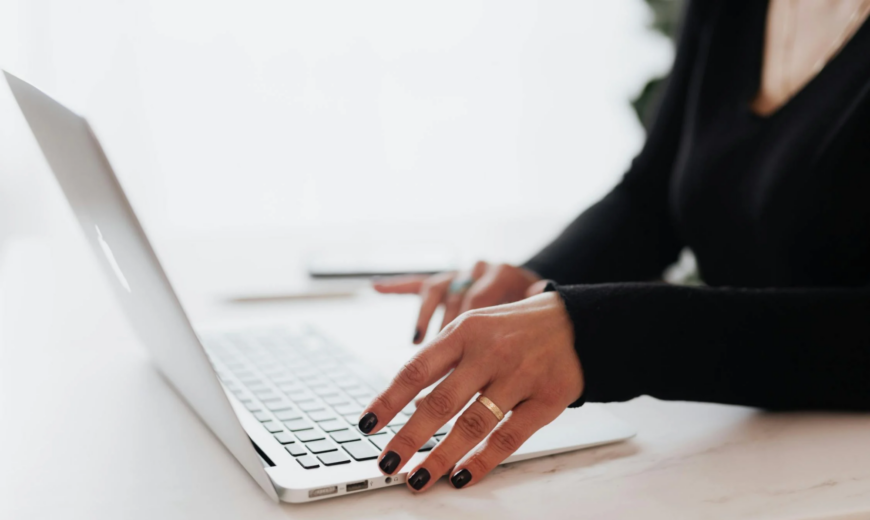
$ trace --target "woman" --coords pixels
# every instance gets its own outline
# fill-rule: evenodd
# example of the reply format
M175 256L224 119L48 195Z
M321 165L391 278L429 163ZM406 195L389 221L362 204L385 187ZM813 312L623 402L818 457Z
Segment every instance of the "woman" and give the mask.
M522 267L476 265L470 287L454 275L388 280L375 287L385 293L419 292L423 301L414 342L419 342L437 305L445 304L444 330L412 359L364 413L359 424L364 432L377 432L422 389L450 373L419 405L416 413L388 445L379 463L385 474L395 474L432 434L479 392L485 398L467 407L450 433L417 468L409 468L409 487L420 492L448 471L457 489L477 482L536 431L569 407L588 401L621 401L645 394L659 398L738 404L774 409L870 409L870 137L870 27L866 23L870 0L813 0L694 1L686 13L673 73L645 146L618 187L575 220L562 235ZM685 246L692 249L707 287L683 287L654 282ZM476 453L468 453L489 434L487 442ZM501 423L500 414L514 412Z

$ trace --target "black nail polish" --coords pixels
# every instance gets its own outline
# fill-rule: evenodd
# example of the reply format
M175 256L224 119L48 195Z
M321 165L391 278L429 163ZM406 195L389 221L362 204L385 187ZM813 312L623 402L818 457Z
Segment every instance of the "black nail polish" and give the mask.
M450 480L453 486L458 489L464 486L471 480L472 476L469 470L463 468L462 470L453 475Z
M371 412L367 412L360 420L358 426L361 431L366 434L370 433L377 424L378 422L377 416Z
M380 461L379 466L384 473L388 474L392 474L398 467L401 461L401 457L396 453L392 451L388 451Z
M416 343L420 340L422 335L420 330L416 328L415 333L413 338L413 342Z
M427 484L430 479L430 473L424 468L420 468L409 477L408 481L412 488L419 491L421 489Z

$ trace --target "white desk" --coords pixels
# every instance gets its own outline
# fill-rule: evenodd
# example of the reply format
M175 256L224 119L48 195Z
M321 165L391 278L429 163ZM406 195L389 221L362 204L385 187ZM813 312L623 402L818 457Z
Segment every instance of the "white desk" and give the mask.
M242 518L482 518L763 518L767 519L870 518L870 416L830 414L765 414L737 407L661 402L646 397L611 407L614 412L639 428L639 436L629 442L501 467L480 484L458 492L442 481L421 497L398 488L304 505L277 505L271 502L153 369L112 302L92 261L80 243L33 240L5 244L0 255L0 519L65 518L107 519ZM413 299L389 299L368 295L346 301L249 305L240 309L222 305L194 305L194 316L218 318L231 314L260 318L293 316L315 321L389 374L413 351L409 343L414 306Z

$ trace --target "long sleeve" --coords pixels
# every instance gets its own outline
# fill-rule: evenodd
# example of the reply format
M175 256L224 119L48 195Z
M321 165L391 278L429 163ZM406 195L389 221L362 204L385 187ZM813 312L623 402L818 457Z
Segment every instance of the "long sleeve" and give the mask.
M674 66L645 145L619 184L600 201L585 211L564 230L561 235L524 265L541 276L562 283L596 283L622 281L645 281L660 277L663 269L677 258L681 244L672 226L668 206L669 180L676 161L683 127L686 100L690 94L695 58L704 35L704 23L709 2L691 2L684 18Z
M586 385L583 398L587 401L621 401L645 394L663 399L701 401L754 406L770 409L827 409L870 410L870 289L746 289L685 287L654 283L555 286L564 300L575 328L575 343L583 368Z

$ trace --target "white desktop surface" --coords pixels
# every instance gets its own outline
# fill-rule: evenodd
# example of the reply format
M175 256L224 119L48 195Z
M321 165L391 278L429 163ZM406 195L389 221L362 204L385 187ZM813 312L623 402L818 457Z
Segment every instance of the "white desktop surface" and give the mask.
M401 487L303 505L273 504L150 365L143 348L132 335L81 240L40 238L13 239L0 246L0 497L0 519L62 519L315 518L661 518L870 519L870 416L859 414L766 414L747 408L659 401L644 397L609 408L639 429L638 437L628 442L499 467L479 485L458 492L443 480L419 497ZM190 309L195 318L307 319L312 320L388 375L413 351L410 341L415 300L364 295L350 299L234 305L191 297Z

